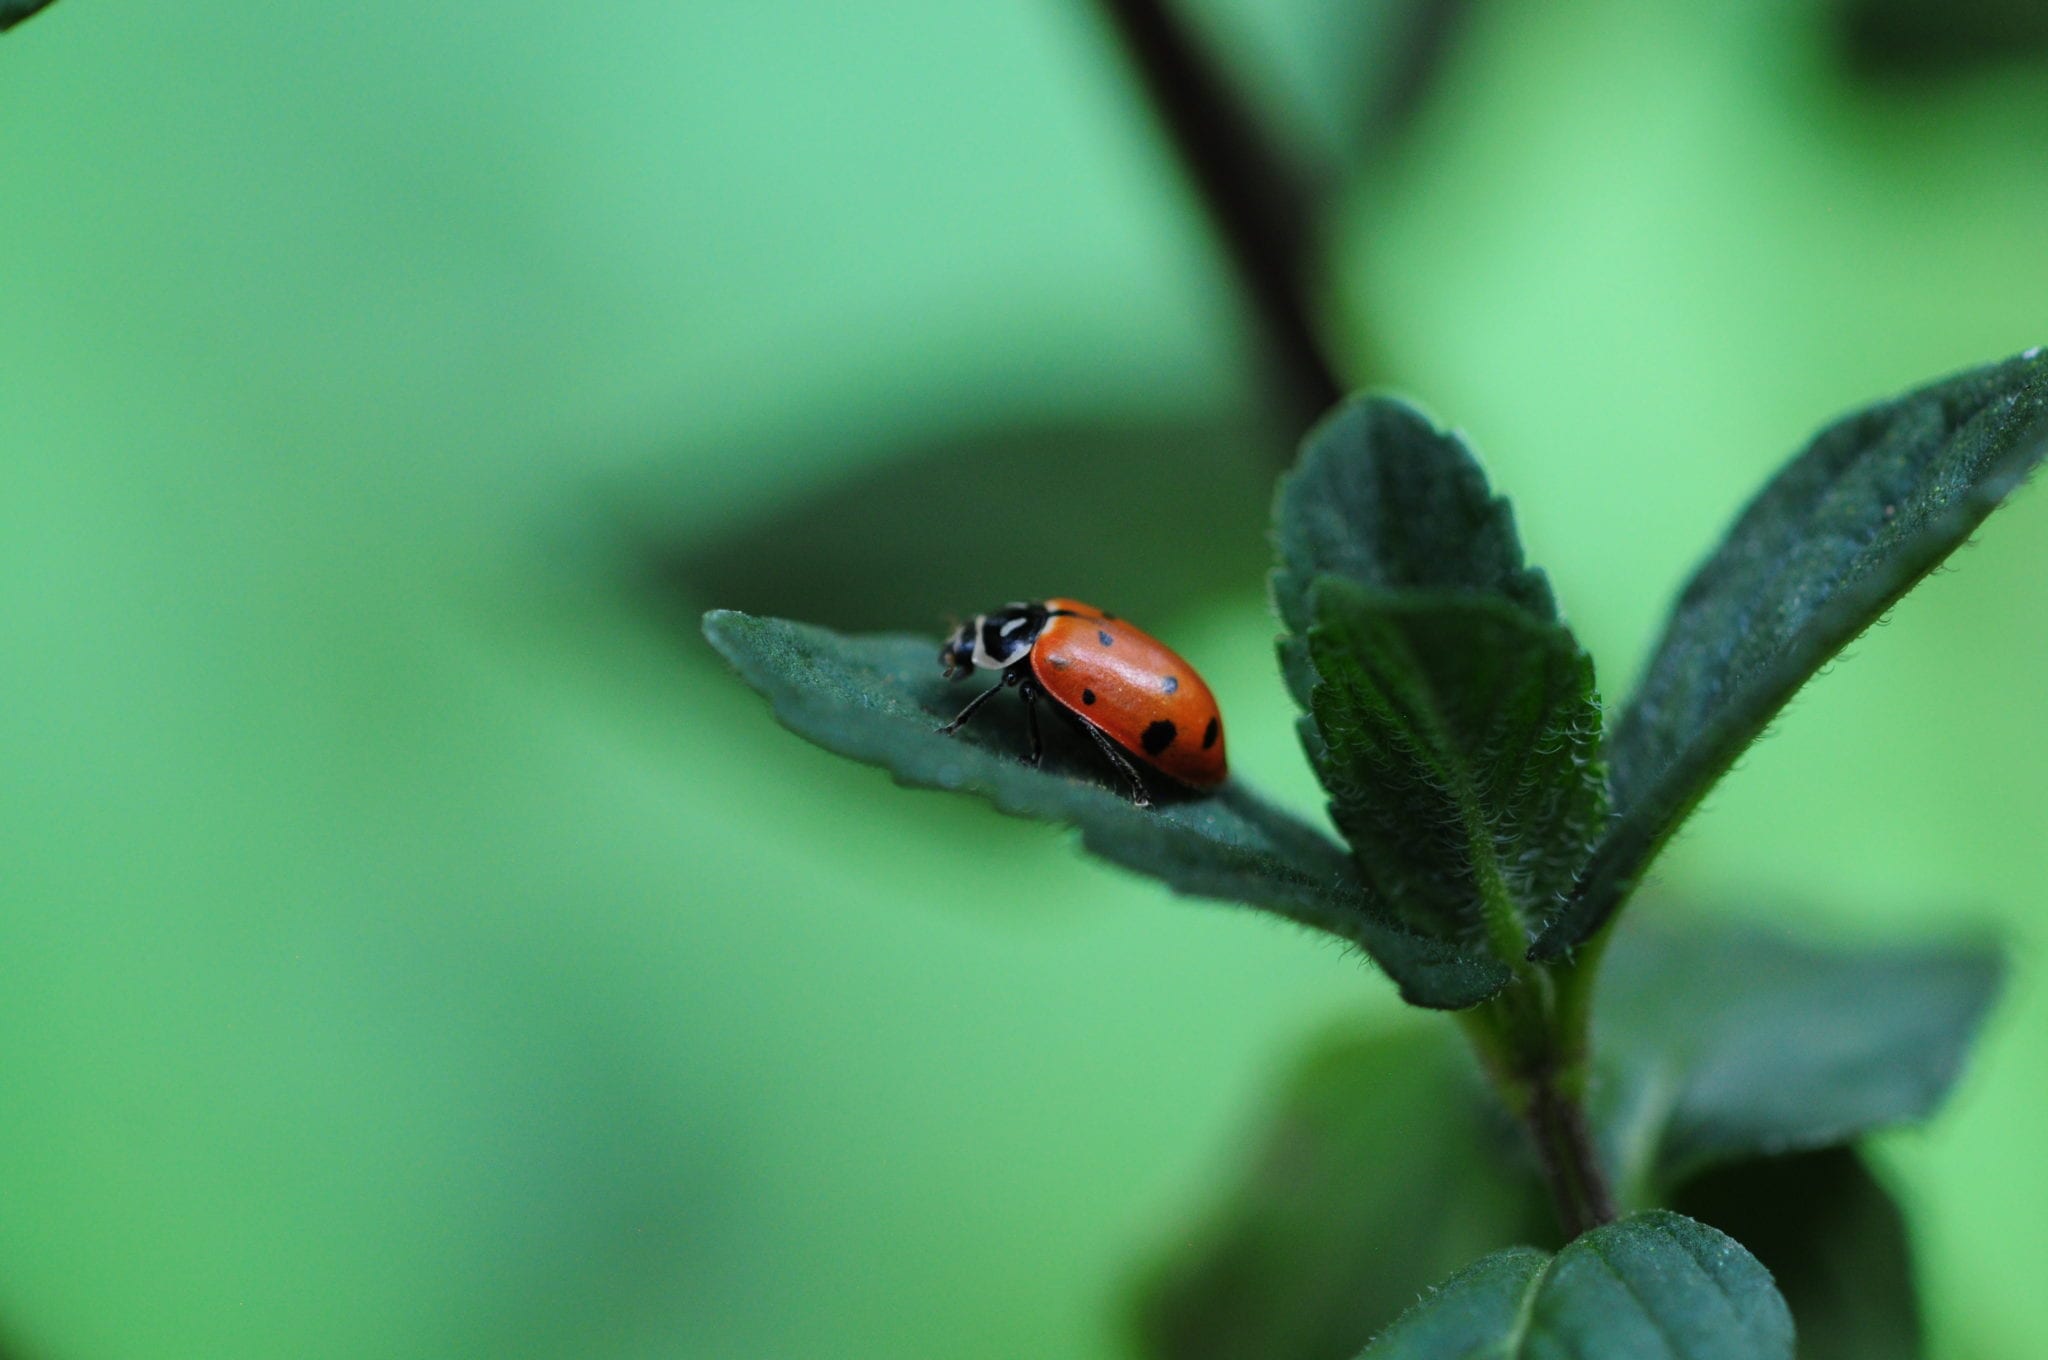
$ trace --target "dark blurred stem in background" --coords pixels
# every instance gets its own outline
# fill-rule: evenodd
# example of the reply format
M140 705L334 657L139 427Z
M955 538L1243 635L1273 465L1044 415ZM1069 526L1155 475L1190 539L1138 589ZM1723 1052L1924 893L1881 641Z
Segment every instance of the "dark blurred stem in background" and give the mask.
M4 32L35 14L52 2L52 0L0 0L0 32Z
M1280 146L1230 80L1162 0L1096 0L1118 37L1187 173L1193 181L1254 308L1269 347L1287 418L1297 434L1334 405L1346 390L1319 335L1310 304L1315 241L1312 194Z
M1364 104L1357 131L1366 154L1372 154L1406 133L1424 104L1464 30L1475 0L1414 0L1401 17L1399 30L1390 43L1390 57L1381 79Z
M1295 164L1230 80L1174 15L1167 0L1097 0L1126 52L1232 260L1266 335L1291 425L1305 430L1347 391L1320 337L1311 306L1316 250L1315 195ZM1553 989L1551 976L1527 969L1501 998L1463 1017L1506 1102L1525 1124L1567 1237L1616 1218L1616 1206L1582 1109L1589 1051L1585 999L1600 950L1595 949ZM1461 0L1432 0L1417 7L1397 48L1398 60L1376 118L1390 134L1410 117L1448 49L1466 7ZM1517 922L1507 953L1519 963L1524 943Z

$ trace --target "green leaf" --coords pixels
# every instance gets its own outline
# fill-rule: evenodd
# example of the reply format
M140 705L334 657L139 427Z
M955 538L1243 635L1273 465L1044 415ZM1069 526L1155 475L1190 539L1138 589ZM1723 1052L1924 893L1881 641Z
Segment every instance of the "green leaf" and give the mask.
M1507 1122L1449 1027L1432 1024L1385 1031L1348 1026L1320 1040L1291 1074L1224 1200L1194 1230L1174 1233L1174 1252L1142 1282L1135 1311L1141 1354L1152 1360L1344 1360L1431 1284L1474 1257L1507 1243L1542 1239L1555 1230L1542 1188L1520 1163L1520 1131Z
M1650 1204L1707 1167L1743 1158L1837 1145L1875 1128L1926 1119L1944 1099L1997 992L2002 970L1997 950L1968 944L1823 949L1741 925L1659 926L1637 927L1617 941L1603 972L1595 1022L1595 1053L1602 1072L1595 1109L1623 1203Z
M1414 930L1519 961L1530 924L1551 914L1579 868L1603 814L1598 705L1589 661L1561 623L1546 578L1525 564L1507 503L1493 496L1471 451L1408 406L1381 397L1347 402L1310 435L1297 468L1284 480L1276 502L1274 599L1289 633L1279 647L1285 679L1306 710L1302 737L1370 886Z
M1924 1342L1906 1223L1896 1203L1851 1148L1834 1149L1737 1164L1712 1171L1684 1189L1673 1207L1738 1239L1772 1273L1796 1323L1800 1360L1922 1360Z
M1823 432L1758 495L1683 592L1645 677L1614 728L1608 754L1616 819L1568 905L1546 926L1532 953L1539 959L1557 958L1597 930L1623 901L1669 835L1799 687L1948 555L2048 456L2048 356L2040 348L1848 416Z
M1361 1360L1495 1360L1509 1360L1529 1354L1525 1344L1528 1333L1525 1311L1530 1308L1532 1294L1540 1288L1552 1257L1531 1247L1510 1247L1487 1256L1457 1272L1406 1312L1362 1354Z
M1442 1008L1471 1006L1503 985L1505 969L1403 928L1366 895L1343 851L1320 832L1260 799L1236 779L1211 796L1165 799L1150 809L1137 807L1111 785L1098 753L1050 720L1045 768L1028 765L1020 704L993 701L955 737L933 730L961 708L975 689L952 686L939 674L937 637L843 636L819 627L715 610L703 619L706 636L751 686L769 698L782 724L831 751L886 768L905 785L975 793L1009 814L1074 825L1091 852L1190 894L1248 903L1360 945L1392 976L1412 1004Z
M1794 1326L1769 1273L1741 1245L1717 1230L1674 1213L1652 1210L1585 1233L1552 1258L1526 1247L1496 1253L1461 1271L1404 1315L1363 1353L1361 1360L1723 1360L1792 1360Z
M53 0L0 0L0 32L4 32L32 16L50 4Z
M1488 938L1503 961L1520 963L1532 928L1569 888L1603 820L1605 787L1598 752L1600 716L1591 663L1567 629L1496 595L1374 591L1333 576L1319 579L1312 593L1311 661L1319 679L1311 697L1319 741L1311 747L1337 824L1349 840L1369 886L1415 929L1450 939Z
M1420 591L1498 597L1520 606L1539 620L1556 620L1557 608L1543 573L1526 567L1507 501L1493 497L1478 463L1459 438L1437 430L1415 409L1386 397L1363 397L1345 403L1310 433L1295 469L1283 479L1276 498L1274 536L1279 561L1271 583L1277 608L1292 637L1282 641L1282 665L1297 703L1308 709L1313 684L1304 637L1316 621L1311 594L1318 578L1333 575L1382 592Z

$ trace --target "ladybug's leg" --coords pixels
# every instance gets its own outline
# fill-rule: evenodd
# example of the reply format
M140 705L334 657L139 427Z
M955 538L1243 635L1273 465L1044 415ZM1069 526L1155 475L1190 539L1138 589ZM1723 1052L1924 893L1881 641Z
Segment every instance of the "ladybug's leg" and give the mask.
M936 732L950 735L954 733L969 720L979 707L1001 690L1016 682L1007 674L997 684L972 699L950 722L935 729Z
M1025 680L1020 685L1019 692L1024 704L1031 747L1030 764L1035 768L1042 766L1043 744L1036 703L1042 692L1035 681Z
M1149 807L1151 803L1148 792L1136 768L1127 756L1107 737L1098 729L1084 722L1084 726L1103 753L1121 772L1130 781L1132 801L1139 807Z
M1087 734L1111 763L1129 782L1132 801L1139 807L1149 807L1152 802L1136 767L1120 748L1092 724L1060 707L1058 711L1076 727Z

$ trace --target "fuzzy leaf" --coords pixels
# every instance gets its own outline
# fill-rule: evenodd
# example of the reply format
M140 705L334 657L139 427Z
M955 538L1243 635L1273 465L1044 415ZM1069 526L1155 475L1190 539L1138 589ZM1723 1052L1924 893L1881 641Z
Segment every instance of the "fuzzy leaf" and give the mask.
M1432 1024L1379 1031L1348 1027L1321 1040L1291 1073L1223 1201L1193 1231L1175 1231L1171 1257L1144 1279L1136 1305L1139 1352L1150 1360L1345 1360L1429 1286L1467 1261L1506 1243L1541 1239L1555 1228L1542 1187L1518 1161L1520 1131L1508 1123L1448 1027Z
M1716 1229L1667 1211L1652 1211L1612 1223L1581 1236L1552 1257L1525 1247L1495 1253L1460 1272L1405 1314L1363 1353L1361 1360L1711 1360L1793 1360L1793 1328L1789 1313L1769 1274L1742 1246Z
M1343 851L1320 832L1262 800L1236 779L1209 797L1166 798L1151 808L1138 808L1110 784L1098 754L1048 720L1046 767L1034 770L1021 756L1027 750L1018 703L994 701L955 737L933 731L959 710L975 688L950 685L938 674L938 638L892 635L848 637L814 626L715 610L704 618L705 635L753 687L770 699L782 724L831 751L889 769L899 784L976 793L1006 813L1074 825L1091 852L1189 894L1248 903L1360 945L1392 976L1412 1004L1442 1008L1470 1006L1499 988L1506 974L1499 966L1403 928L1367 897Z
M1400 401L1365 396L1343 404L1309 434L1295 469L1283 479L1276 498L1274 532L1278 563L1272 581L1275 603L1290 636L1281 643L1283 670L1299 705L1309 708L1313 683L1304 638L1316 619L1310 594L1318 578L1333 575L1382 592L1423 591L1498 597L1518 605L1540 621L1555 621L1557 608L1543 573L1526 567L1508 503L1492 495L1476 459L1457 436L1436 430L1424 416Z
M1594 1047L1603 1069L1596 1118L1605 1133L1618 1191L1626 1204L1648 1204L1707 1167L1740 1159L1837 1145L1879 1127L1925 1119L1937 1108L1959 1075L1967 1051L1996 995L2002 970L1996 949L1965 945L1821 948L1741 926L1635 928L1618 942L1601 978Z
M1531 1247L1509 1247L1489 1255L1457 1272L1411 1307L1361 1355L1360 1360L1516 1360L1527 1355L1524 1313L1542 1284L1552 1257Z
M2048 455L2048 355L2038 348L2021 357L1970 372L1849 416L1824 431L1757 496L1683 592L1645 677L1615 726L1608 754L1616 819L1568 905L1547 925L1532 952L1540 960L1558 957L1599 929L1629 893L1668 836L1799 687L1955 549Z
M1312 592L1315 623L1307 637L1318 682L1311 699L1319 740L1311 748L1337 824L1349 840L1369 887L1413 928L1448 939L1487 939L1479 903L1506 895L1517 916L1510 940L1492 942L1508 962L1520 961L1530 931L1568 890L1604 817L1605 786L1598 755L1600 717L1590 661L1563 624L1544 621L1498 595L1373 591L1337 577L1323 577Z
M1680 1192L1673 1207L1738 1239L1771 1272L1790 1309L1797 1330L1799 1360L1922 1360L1924 1341L1907 1226L1897 1204L1851 1148L1835 1148L1791 1156L1746 1162L1712 1171Z
M50 4L53 0L0 0L0 31L5 31L22 22Z

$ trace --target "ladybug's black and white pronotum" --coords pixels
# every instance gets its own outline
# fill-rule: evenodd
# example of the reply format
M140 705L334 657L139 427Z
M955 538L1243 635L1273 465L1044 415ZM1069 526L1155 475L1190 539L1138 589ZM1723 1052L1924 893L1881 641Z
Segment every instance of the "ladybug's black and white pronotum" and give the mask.
M1026 706L1034 766L1041 760L1043 747L1037 723L1036 700L1047 697L1082 729L1130 782L1134 800L1144 806L1150 801L1132 756L1190 789L1209 791L1226 780L1227 765L1220 713L1210 689L1193 668L1163 643L1115 616L1069 598L1011 604L962 624L942 648L939 660L949 680L979 669L1001 673L996 685L976 697L941 732L955 733L985 701L1003 688L1015 687Z

